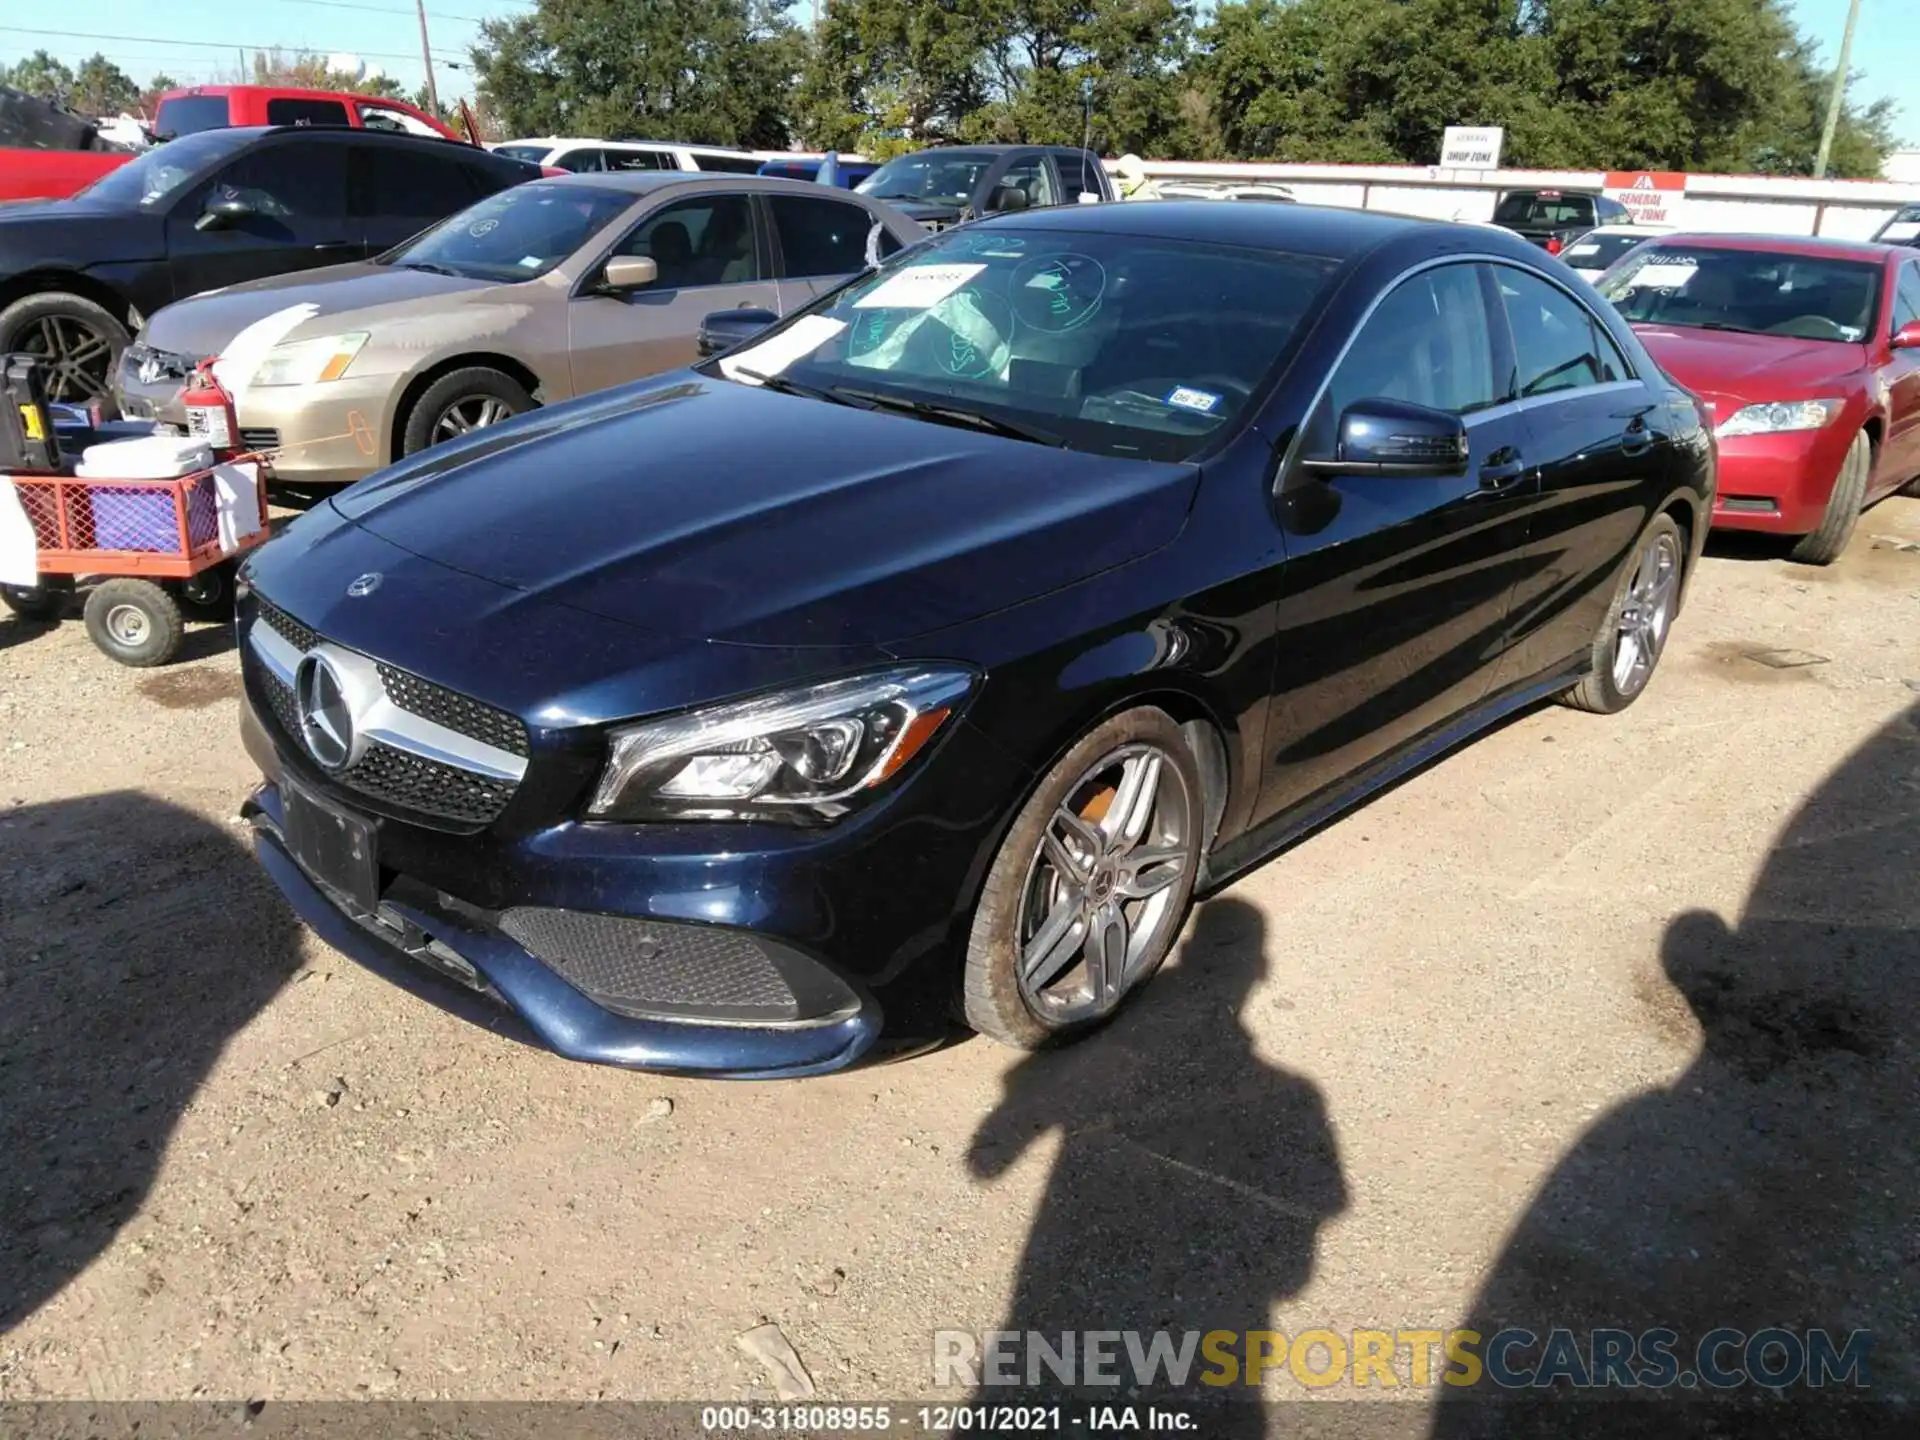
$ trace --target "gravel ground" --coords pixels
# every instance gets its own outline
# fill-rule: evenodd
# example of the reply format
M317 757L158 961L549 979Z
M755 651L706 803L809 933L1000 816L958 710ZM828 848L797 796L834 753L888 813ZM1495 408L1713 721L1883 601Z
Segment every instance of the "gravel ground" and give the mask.
M1112 1032L1069 1052L1023 1058L978 1040L898 1064L813 1081L726 1086L579 1067L474 1030L360 972L291 924L232 820L252 777L236 737L237 674L222 630L200 631L190 662L139 674L98 656L76 620L50 630L0 618L0 1398L739 1398L768 1379L734 1337L777 1323L829 1399L928 1395L934 1327L1431 1328L1527 1317L1553 1324L1818 1325L1875 1329L1875 1384L1915 1395L1914 965L1920 962L1920 501L1894 500L1870 513L1850 554L1828 571L1790 566L1773 546L1715 545L1649 695L1614 720L1543 708L1501 728L1256 872L1196 912L1183 953ZM1267 1393L1303 1393L1283 1372Z

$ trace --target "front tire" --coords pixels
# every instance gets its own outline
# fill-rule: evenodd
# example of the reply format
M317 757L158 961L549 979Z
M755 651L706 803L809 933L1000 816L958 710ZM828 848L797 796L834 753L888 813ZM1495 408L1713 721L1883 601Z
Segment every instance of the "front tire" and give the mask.
M1612 714L1626 709L1644 691L1661 656L1678 606L1685 573L1686 547L1681 530L1671 515L1661 514L1642 532L1593 643L1588 676L1558 698L1571 707L1596 714Z
M42 291L25 296L0 310L0 355L20 352L35 356L45 368L47 398L54 402L81 402L108 395L122 353L132 336L108 309L83 296L62 291Z
M434 445L493 425L534 408L533 396L509 376L491 367L477 366L458 369L433 382L417 399L408 414L402 433L403 455L413 455Z
M88 596L84 610L87 631L99 650L120 663L133 668L148 668L164 664L176 657L184 640L184 621L179 605L171 594L155 583L140 579L114 578L97 585Z
M1830 564L1843 553L1853 534L1863 507L1873 459L1871 441L1863 430L1855 436L1842 463L1820 527L1814 532L1800 538L1790 553L1790 558L1801 563L1822 566Z
M1159 709L1141 707L1115 716L1088 733L1051 769L1016 817L990 869L971 927L963 986L964 1016L973 1029L1023 1050L1069 1040L1104 1025L1164 962L1184 923L1199 863L1204 809L1197 761L1179 726Z

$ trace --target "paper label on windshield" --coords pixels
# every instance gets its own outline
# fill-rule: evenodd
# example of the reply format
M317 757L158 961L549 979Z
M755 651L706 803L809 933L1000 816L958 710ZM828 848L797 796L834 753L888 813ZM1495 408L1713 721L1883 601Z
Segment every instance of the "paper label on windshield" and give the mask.
M1678 263L1656 263L1646 265L1629 277L1627 283L1634 288L1651 288L1674 289L1683 288L1697 272L1697 265L1690 262Z
M846 322L816 315L803 318L781 333L754 344L720 361L719 368L729 379L753 383L752 376L740 372L749 371L759 375L777 375L845 330Z
M1569 264L1576 260L1596 255L1600 252L1598 245L1584 244L1575 246L1568 250L1562 258Z
M857 301L854 308L928 309L959 289L987 268L982 264L939 264L908 267L895 274Z
M1171 407L1181 408L1210 415L1219 405L1222 398L1219 394L1196 388L1181 386L1173 389L1165 398L1164 403Z

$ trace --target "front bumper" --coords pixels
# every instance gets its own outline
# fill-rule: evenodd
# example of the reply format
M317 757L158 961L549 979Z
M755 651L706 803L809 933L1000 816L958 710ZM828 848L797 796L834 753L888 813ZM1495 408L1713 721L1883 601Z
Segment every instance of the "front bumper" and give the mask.
M249 448L275 452L272 473L275 480L308 485L342 485L358 481L386 464L394 449L386 418L390 400L402 376L350 375L321 385L255 388L244 391L235 405L243 443ZM185 381L177 372L186 364L184 358L161 352L163 373L150 382L140 380L140 363L150 352L136 345L128 348L114 382L114 397L122 414L181 429L186 420L179 400Z
M377 914L369 914L316 883L296 862L286 840L283 802L277 787L269 782L249 797L242 814L253 829L257 858L306 924L337 951L409 992L498 1034L582 1061L660 1072L743 1079L797 1077L842 1069L870 1050L881 1031L880 1009L866 995L855 994L852 1007L808 1021L773 1026L619 1015L585 994L471 908L401 877L385 889Z
M1790 535L1811 534L1821 524L1853 432L1838 421L1817 430L1718 439L1718 485L1711 522L1713 527Z

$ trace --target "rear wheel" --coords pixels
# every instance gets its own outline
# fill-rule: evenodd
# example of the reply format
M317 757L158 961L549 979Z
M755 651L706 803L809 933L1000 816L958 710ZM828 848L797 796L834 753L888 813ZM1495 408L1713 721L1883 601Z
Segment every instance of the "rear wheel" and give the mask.
M233 581L237 566L235 561L227 560L186 579L174 582L171 588L185 614L192 619L217 621L231 619L233 612Z
M1181 932L1200 857L1202 812L1198 766L1179 725L1158 709L1139 708L1111 718L1085 736L1048 774L1016 818L989 872L970 932L963 996L965 1018L974 1029L1008 1045L1029 1049L1074 1037L1104 1024L1161 965Z
M1802 563L1824 566L1833 562L1844 552L1851 538L1863 507L1873 458L1870 437L1863 431L1856 435L1840 468L1821 526L1814 532L1799 539L1789 557Z
M56 402L83 402L108 394L120 356L131 337L122 323L109 310L83 296L61 291L44 291L27 295L0 310L0 355L23 352L39 360L44 368L48 400Z
M415 402L405 422L402 439L404 454L410 455L435 445L493 425L535 408L532 396L509 376L491 367L475 366L454 371L433 382Z
M1643 531L1592 647L1589 675L1559 698L1570 707L1607 715L1623 710L1644 691L1663 652L1683 586L1686 548L1678 525L1671 515L1661 514Z
M32 621L49 623L61 619L73 590L72 580L63 577L46 580L33 587L0 585L0 603L20 618Z

